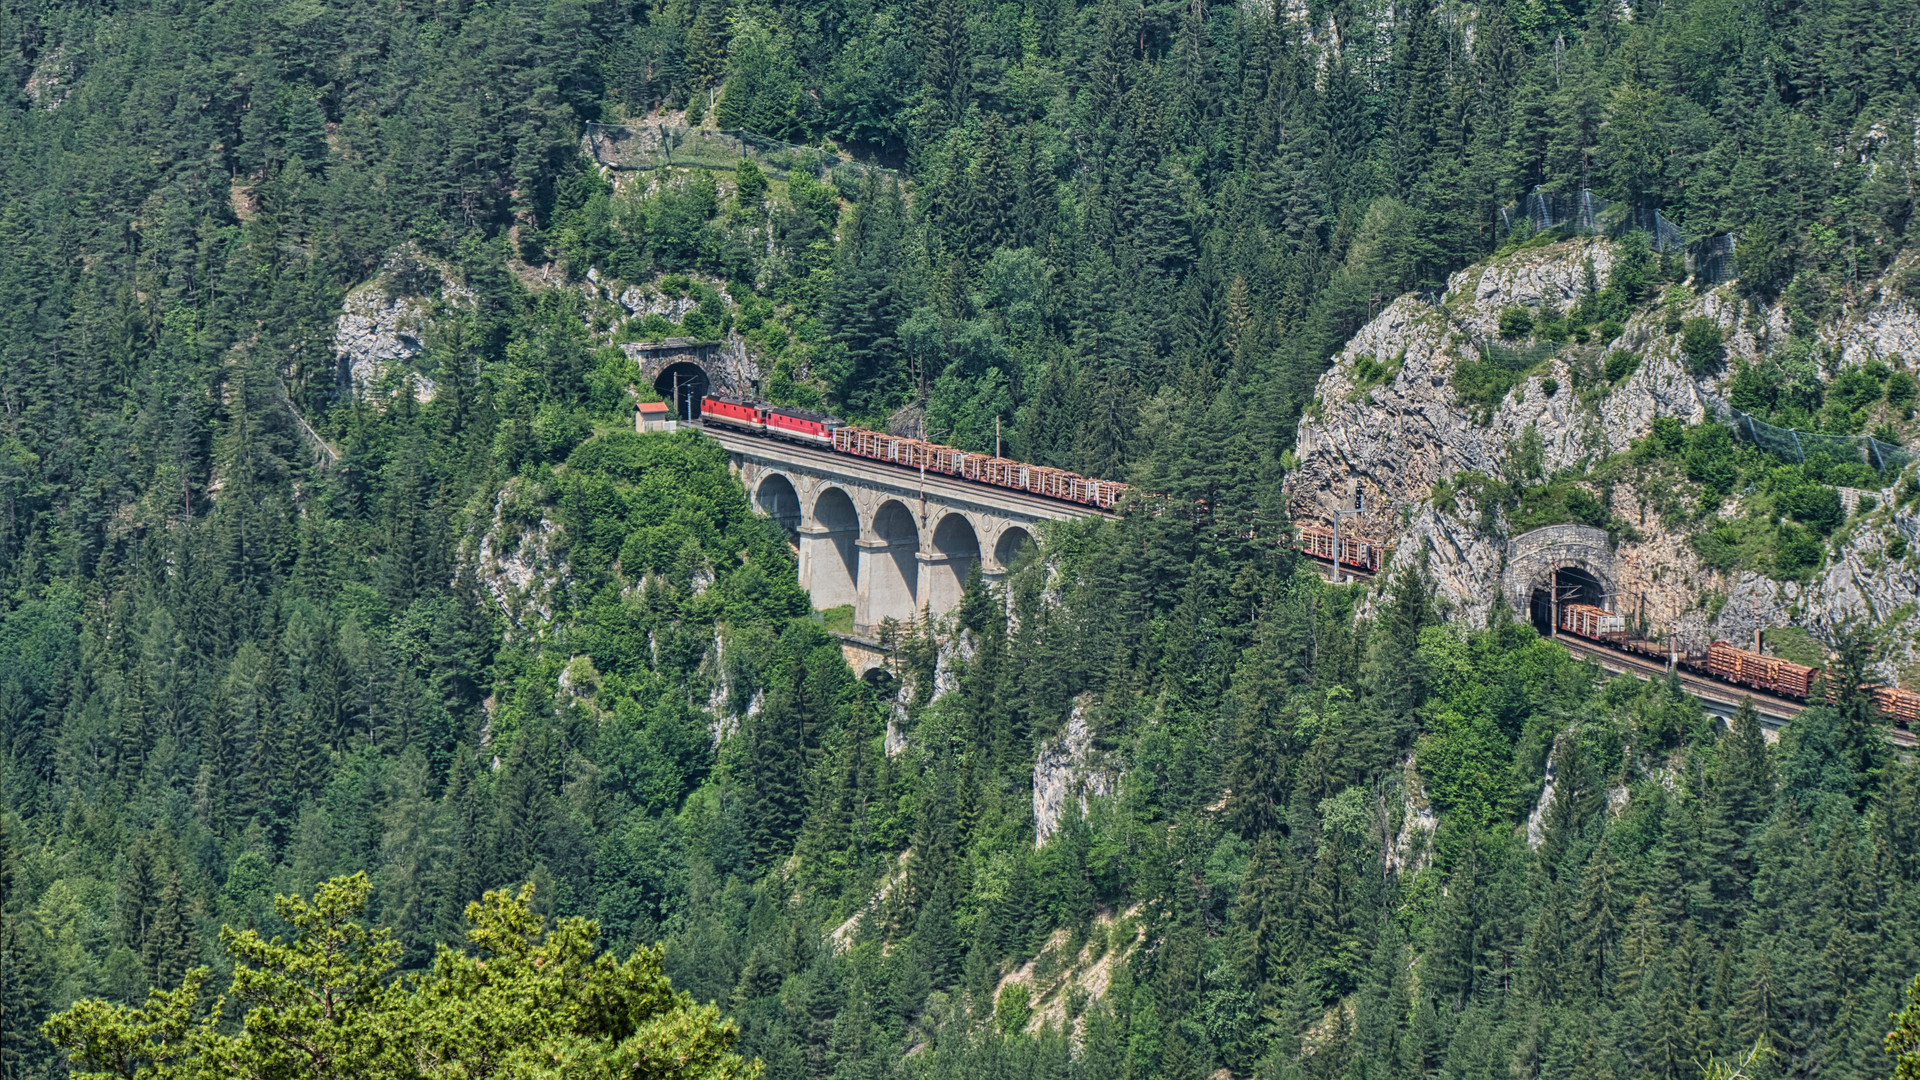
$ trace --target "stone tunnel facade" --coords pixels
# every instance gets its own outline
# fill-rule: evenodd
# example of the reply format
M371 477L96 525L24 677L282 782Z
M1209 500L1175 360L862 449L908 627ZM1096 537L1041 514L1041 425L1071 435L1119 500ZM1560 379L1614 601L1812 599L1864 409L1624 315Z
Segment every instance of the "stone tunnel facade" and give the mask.
M1527 617L1532 596L1535 590L1552 588L1555 572L1565 569L1579 569L1599 582L1610 606L1617 594L1611 539L1605 530L1579 525L1560 525L1536 529L1513 538L1509 543L1502 583L1507 600L1521 617Z

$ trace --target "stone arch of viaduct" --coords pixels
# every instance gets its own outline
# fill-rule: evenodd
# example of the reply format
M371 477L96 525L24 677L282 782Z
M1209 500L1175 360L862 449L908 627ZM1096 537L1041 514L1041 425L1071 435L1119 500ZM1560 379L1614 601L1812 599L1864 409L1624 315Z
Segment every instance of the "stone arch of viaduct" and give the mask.
M1091 516L1092 510L943 477L921 478L916 471L752 437L709 431L728 451L756 511L779 522L799 551L799 579L817 610L852 605L856 630L868 631L890 618L901 621L946 614L959 604L965 583L976 565L989 582L1002 579L1022 549L1042 542L1041 522Z

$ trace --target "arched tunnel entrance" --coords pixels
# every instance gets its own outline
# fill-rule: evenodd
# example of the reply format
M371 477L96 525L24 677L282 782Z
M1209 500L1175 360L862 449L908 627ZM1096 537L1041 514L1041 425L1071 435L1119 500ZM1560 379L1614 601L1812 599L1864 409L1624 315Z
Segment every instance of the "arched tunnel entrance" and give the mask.
M673 403L676 419L687 420L699 418L699 401L710 393L711 382L707 374L698 364L684 361L671 364L662 370L655 380L653 389L664 398Z
M1533 591L1529 605L1531 621L1538 632L1545 636L1551 636L1555 631L1555 614L1569 604L1586 604L1605 608L1608 600L1606 587L1596 575L1578 567L1569 566L1552 569L1547 582Z

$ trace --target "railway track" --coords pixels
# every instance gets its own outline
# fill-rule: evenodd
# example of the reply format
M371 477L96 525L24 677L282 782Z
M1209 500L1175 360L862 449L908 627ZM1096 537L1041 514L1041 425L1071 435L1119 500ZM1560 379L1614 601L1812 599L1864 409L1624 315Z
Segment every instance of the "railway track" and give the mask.
M1359 582L1372 581L1376 574L1366 569L1340 562L1337 566L1338 573L1348 580ZM1299 548L1294 548L1295 551L1311 559L1323 568L1335 568L1336 564L1332 560L1309 551L1305 551Z
M1682 686L1700 701L1708 712L1723 718L1731 717L1744 699L1750 696L1764 726L1771 731L1778 731L1806 707L1803 703L1744 687L1738 687L1681 669L1677 672ZM1655 660L1612 649L1565 635L1556 635L1554 639L1577 656L1594 659L1604 669L1618 673L1628 673L1644 678L1665 678L1669 668ZM1910 749L1920 744L1913 732L1890 726L1889 737L1895 745Z

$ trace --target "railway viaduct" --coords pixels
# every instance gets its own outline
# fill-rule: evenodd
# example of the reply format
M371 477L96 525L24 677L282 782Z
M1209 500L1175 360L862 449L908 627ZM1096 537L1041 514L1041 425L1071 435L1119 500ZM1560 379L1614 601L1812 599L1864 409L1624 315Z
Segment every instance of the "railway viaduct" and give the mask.
M958 604L966 581L977 563L987 581L1000 580L1023 547L1040 542L1040 523L1107 515L1092 508L814 448L708 427L704 432L728 450L731 468L741 478L756 511L777 520L799 551L799 579L817 610L852 605L856 632L869 632L889 617L901 621L945 614Z

